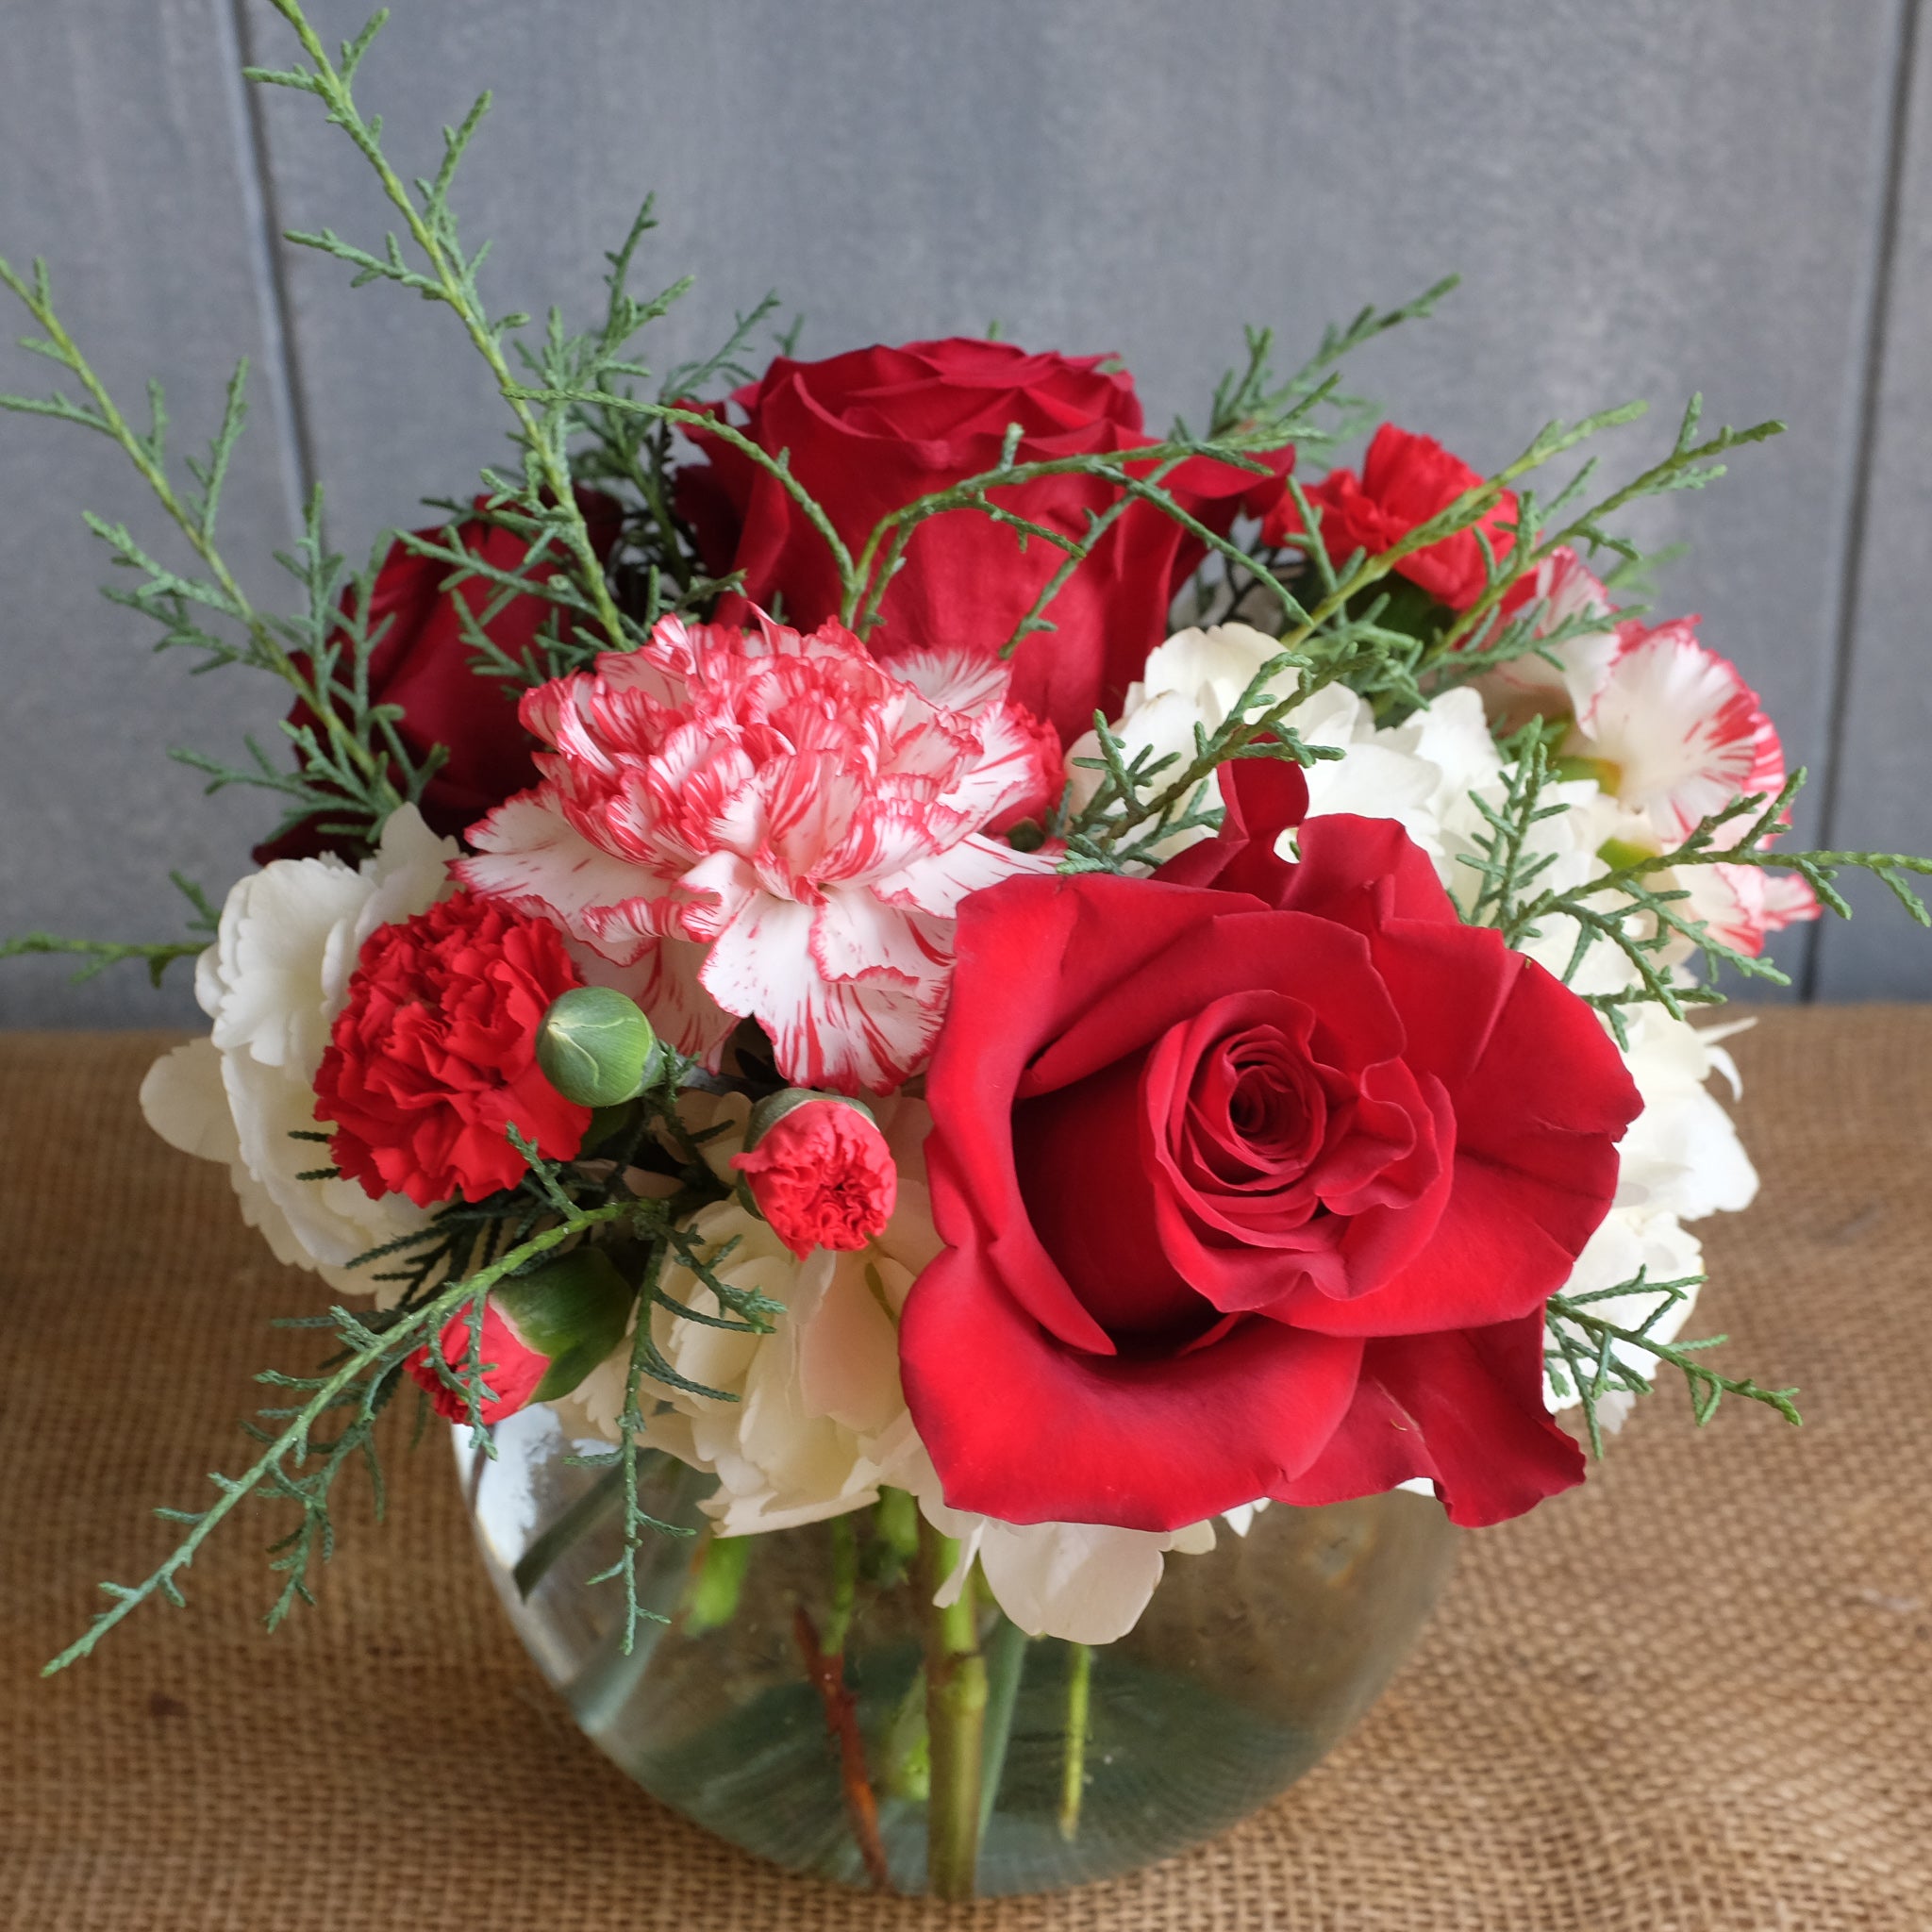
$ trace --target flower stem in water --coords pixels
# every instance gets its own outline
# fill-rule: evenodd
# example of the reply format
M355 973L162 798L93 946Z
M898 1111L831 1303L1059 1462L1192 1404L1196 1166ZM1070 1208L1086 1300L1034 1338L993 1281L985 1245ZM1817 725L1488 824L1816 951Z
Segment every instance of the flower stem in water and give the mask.
M879 1829L877 1801L869 1774L857 1701L845 1678L843 1651L854 1610L857 1578L857 1541L851 1523L842 1517L832 1522L832 1599L824 1641L803 1603L794 1610L794 1634L808 1676L821 1699L827 1734L839 1752L841 1791L853 1836L874 1888L883 1892L891 1890L890 1869Z
M927 1713L931 1760L931 1786L928 1811L928 1890L937 1898L955 1903L975 1896L981 1796L983 1741L989 1693L986 1661L978 1649L975 1582L969 1567L956 1601L942 1607L932 1602L959 1562L959 1545L921 1519L919 1584L926 1627Z
M1092 1653L1090 1645L1068 1643L1068 1675L1061 1797L1058 1823L1061 1839L1071 1843L1077 1837L1084 1791L1086 1747L1090 1719Z
M983 1745L982 1782L978 1830L983 1845L995 1807L1004 1771L1028 1642L1026 1633L1002 1614L998 1616L988 1645L989 1701Z

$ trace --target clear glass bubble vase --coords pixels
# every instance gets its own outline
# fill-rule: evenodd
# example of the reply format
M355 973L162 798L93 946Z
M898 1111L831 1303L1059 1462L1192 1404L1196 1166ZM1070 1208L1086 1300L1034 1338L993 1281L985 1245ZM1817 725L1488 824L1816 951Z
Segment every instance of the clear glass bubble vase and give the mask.
M1245 1536L1221 1527L1210 1554L1169 1557L1164 1579L1134 1630L1104 1647L1029 1638L972 1585L948 1611L933 1609L931 1577L951 1559L903 1496L836 1521L733 1539L711 1537L699 1504L716 1480L656 1454L646 1459L640 1498L651 1515L692 1534L648 1532L637 1567L641 1619L626 1655L623 1584L600 1578L624 1553L619 1476L577 1462L553 1410L536 1407L499 1425L494 1460L457 1431L458 1455L485 1563L519 1636L588 1736L651 1794L721 1837L779 1865L858 1886L954 1898L1039 1892L1120 1874L1201 1841L1264 1805L1320 1760L1375 1698L1420 1632L1453 1564L1456 1535L1432 1499L1399 1493L1318 1508L1258 1511Z

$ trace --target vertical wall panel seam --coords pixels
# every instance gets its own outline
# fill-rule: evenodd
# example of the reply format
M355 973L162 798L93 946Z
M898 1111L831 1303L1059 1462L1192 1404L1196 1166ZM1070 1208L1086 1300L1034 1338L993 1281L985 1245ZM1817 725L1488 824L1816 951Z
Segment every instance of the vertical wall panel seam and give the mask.
M271 366L270 391L281 446L281 468L291 533L299 533L315 479L313 450L297 340L283 259L277 192L259 88L242 78L242 66L254 63L246 0L212 0L219 51L225 69L225 91L231 111L245 212L251 230L251 266L258 289L265 348Z
M1885 168L1876 235L1874 271L1868 290L1853 468L1842 541L1833 665L1824 724L1825 768L1822 786L1819 841L1824 850L1836 847L1846 776L1846 738L1857 663L1867 524L1881 410L1894 263L1901 224L1921 0L1903 0L1894 47L1893 83L1888 113ZM1815 927L1801 981L1801 997L1807 1002L1817 998L1825 934Z

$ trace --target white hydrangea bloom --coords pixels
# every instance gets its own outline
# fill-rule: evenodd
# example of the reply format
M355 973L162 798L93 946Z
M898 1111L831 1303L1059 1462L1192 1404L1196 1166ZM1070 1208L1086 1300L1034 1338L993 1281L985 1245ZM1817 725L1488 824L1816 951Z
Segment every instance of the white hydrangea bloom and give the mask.
M294 1135L317 1132L313 1082L362 944L376 928L425 910L447 888L446 867L458 847L432 834L413 806L404 806L389 818L377 854L355 869L335 857L278 860L240 881L227 894L215 941L196 962L196 998L212 1022L210 1035L172 1051L152 1067L140 1091L143 1113L156 1133L184 1152L226 1164L246 1222L261 1231L278 1261L315 1270L339 1292L370 1293L369 1271L346 1267L355 1257L425 1225L430 1214L398 1194L372 1200L354 1179L303 1180L300 1174L327 1165L325 1147Z

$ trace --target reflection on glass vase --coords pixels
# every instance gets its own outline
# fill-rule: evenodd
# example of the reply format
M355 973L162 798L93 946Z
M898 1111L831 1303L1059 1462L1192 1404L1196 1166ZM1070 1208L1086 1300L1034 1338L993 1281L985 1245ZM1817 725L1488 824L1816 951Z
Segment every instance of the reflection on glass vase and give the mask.
M1267 1508L1239 1536L1222 1524L1211 1554L1173 1557L1150 1606L1129 1636L1099 1648L1025 1636L972 1583L946 1610L930 1600L952 1557L902 1494L834 1522L722 1541L708 1535L699 1504L715 1480L654 1454L640 1491L649 1513L695 1535L650 1535L638 1567L643 1621L625 1656L622 1585L595 1580L623 1555L618 1474L576 1463L553 1409L537 1405L499 1425L494 1461L455 1438L484 1558L518 1634L588 1735L649 1792L719 1836L780 1865L862 1886L956 1898L1039 1891L1116 1875L1197 1842L1257 1809L1316 1763L1369 1706L1411 1645L1450 1571L1456 1537L1434 1500L1400 1492L1316 1509Z

